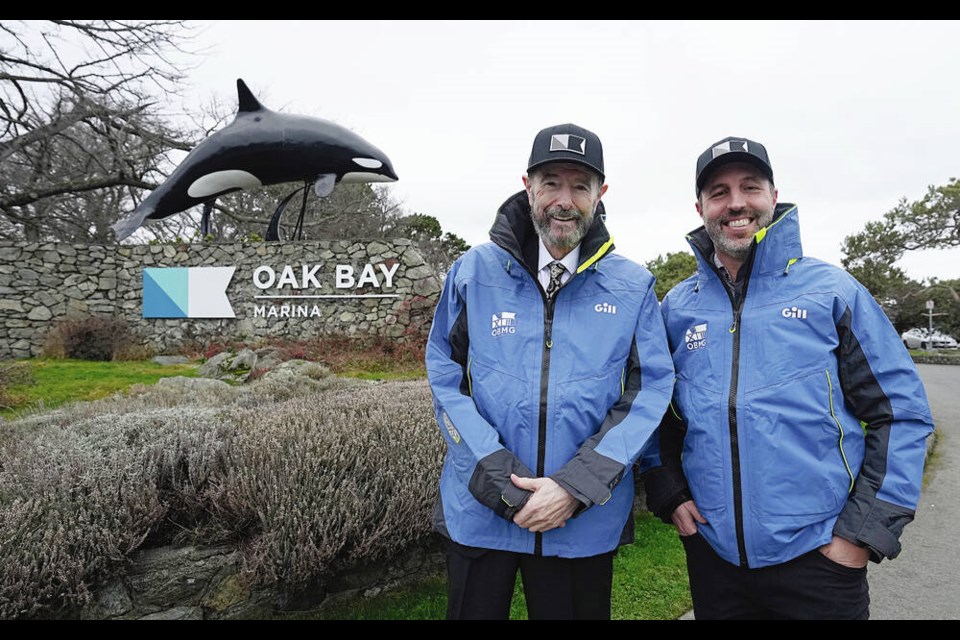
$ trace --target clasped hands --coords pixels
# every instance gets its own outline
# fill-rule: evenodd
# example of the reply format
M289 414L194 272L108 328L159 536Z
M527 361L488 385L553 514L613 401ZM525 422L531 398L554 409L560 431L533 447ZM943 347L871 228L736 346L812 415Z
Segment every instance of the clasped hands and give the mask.
M537 478L526 478L511 474L510 478L515 486L533 492L524 505L514 516L513 522L519 526L536 533L548 531L552 529L565 526L565 522L572 516L578 504L578 500L565 489L549 477Z

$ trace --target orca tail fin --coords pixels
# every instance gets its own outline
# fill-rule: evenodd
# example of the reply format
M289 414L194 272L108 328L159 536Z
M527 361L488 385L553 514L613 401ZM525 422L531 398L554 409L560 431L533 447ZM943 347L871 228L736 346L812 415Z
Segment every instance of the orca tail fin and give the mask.
M153 207L143 207L142 205L136 209L127 217L116 222L111 226L118 242L132 235L143 223L153 210Z

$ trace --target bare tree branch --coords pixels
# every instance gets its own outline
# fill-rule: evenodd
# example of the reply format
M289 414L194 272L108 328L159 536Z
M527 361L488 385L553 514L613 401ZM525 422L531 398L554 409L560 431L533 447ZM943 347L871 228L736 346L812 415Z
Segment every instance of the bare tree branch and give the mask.
M100 240L106 229L172 169L169 154L173 150L187 151L194 146L190 139L157 112L156 104L179 91L191 54L186 47L196 29L185 21L89 20L7 20L0 22L0 234L15 238L17 233L51 239L67 238L83 240L83 232ZM94 192L100 197L85 197Z
M22 194L8 198L0 198L0 211L6 212L6 210L16 207L21 207L30 202L37 200L70 193L77 193L119 186L130 186L149 190L154 188L158 185L131 178L122 174L104 176L80 182L65 183L58 186Z

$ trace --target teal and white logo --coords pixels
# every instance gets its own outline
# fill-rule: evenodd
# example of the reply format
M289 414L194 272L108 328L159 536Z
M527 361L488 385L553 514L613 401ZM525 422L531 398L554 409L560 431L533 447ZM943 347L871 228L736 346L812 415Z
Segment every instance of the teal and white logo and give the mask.
M226 295L226 291L236 267L180 267L176 268L143 268L143 318L236 318L235 313Z

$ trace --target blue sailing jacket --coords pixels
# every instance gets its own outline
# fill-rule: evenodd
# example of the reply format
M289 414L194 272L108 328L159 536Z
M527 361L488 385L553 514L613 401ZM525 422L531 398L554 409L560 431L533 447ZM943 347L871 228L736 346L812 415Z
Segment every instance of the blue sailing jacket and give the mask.
M913 518L919 497L927 437L934 428L923 384L897 333L870 293L843 269L802 255L796 205L778 204L773 224L757 233L751 256L742 268L749 274L738 309L712 262L713 246L703 226L688 237L700 270L665 295L662 308L677 374L673 402L658 433L652 470L644 459L644 477L649 507L668 523L675 507L691 496L708 523L697 528L721 557L739 566L760 567L784 562L829 542L834 534L869 547L873 561L898 555L901 529Z
M612 253L613 243L605 227L602 202L581 247L579 268L549 303L535 275L539 243L531 222L526 193L521 191L502 204L490 234L492 241L469 249L450 269L435 313L426 354L427 371L433 394L436 418L447 447L433 524L440 533L463 545L551 556L584 557L611 551L623 542L632 542L633 464L648 443L669 402L675 377L651 274L645 267ZM510 482L511 472L523 477L551 477L580 501L580 508L565 526L535 535L511 522L530 494Z

